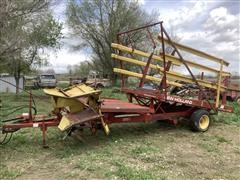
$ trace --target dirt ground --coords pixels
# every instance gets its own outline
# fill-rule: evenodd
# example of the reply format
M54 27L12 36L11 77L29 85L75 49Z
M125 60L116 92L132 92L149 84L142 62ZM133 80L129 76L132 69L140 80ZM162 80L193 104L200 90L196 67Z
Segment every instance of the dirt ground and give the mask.
M230 125L218 123L213 123L208 131L204 133L193 133L187 126L183 125L174 126L164 123L155 122L150 124L129 124L115 125L111 127L111 134L107 137L100 131L94 136L86 132L84 135L84 142L72 137L68 137L64 140L62 140L63 135L55 128L49 129L48 134L48 141L49 148L44 150L41 146L41 135L40 130L36 129L30 130L22 130L16 134L11 142L4 146L0 146L1 167L0 172L0 179L71 179L240 179L240 129L239 125Z

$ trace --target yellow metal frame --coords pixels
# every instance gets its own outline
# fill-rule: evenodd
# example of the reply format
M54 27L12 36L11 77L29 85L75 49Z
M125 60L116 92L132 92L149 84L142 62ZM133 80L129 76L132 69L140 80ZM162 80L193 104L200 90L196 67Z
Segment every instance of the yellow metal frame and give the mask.
M195 49L179 43L172 41L172 42L176 47L177 48L179 49L190 53L203 58L208 59L210 60L218 63L221 64L221 60L223 63L223 65L228 66L229 64L228 62L221 59L212 55L206 53L202 51L198 50ZM170 41L168 39L164 38L163 37L164 42L171 45ZM158 40L161 41L162 39L161 35L158 35Z
M220 71L210 67L199 64L189 60L184 59L185 63L189 66L192 67L206 71L211 72L217 74L219 74ZM179 62L181 62L179 58L176 57L171 55L165 54L165 58L169 61L170 61L174 62L173 61L181 63ZM222 75L225 76L231 76L231 73L230 72L222 71Z
M114 68L113 70L116 74L117 73L125 75L134 77L138 78L142 78L143 76L143 74L138 73L129 71L127 70L122 69L118 68ZM145 79L150 81L161 82L162 79L160 78L155 77L147 75L146 75ZM182 87L182 84L175 82L167 80L167 83L174 86L181 87Z
M130 48L119 44L113 43L111 45L112 48L115 48L122 51L126 52L131 53L145 57L147 57L147 59L150 55L150 53L148 53L135 49ZM207 66L201 65L203 64L196 63L190 60L185 60L184 58L185 63L189 66L192 67L206 71L211 72L217 74L219 74L219 70ZM173 64L178 66L182 65L182 63L180 59L176 57L171 55L165 54L165 58L167 61L171 61ZM152 59L160 61L163 61L163 58L161 56L153 55ZM231 73L224 71L222 72L222 76L231 76ZM216 62L222 61L218 59L218 61ZM184 47L186 47L185 45ZM196 49L195 51L197 51Z
M216 102L215 106L216 108L219 107L220 96L221 88L222 73L223 65L223 63L225 62L221 61L220 70L218 78L218 84L217 91Z
M217 93L215 105L217 109L219 106L220 96L221 92L228 90L228 87L221 84L222 78L224 76L231 76L230 72L223 71L223 66L227 66L230 64L222 59L206 53L184 45L171 41L165 38L162 39L161 35L158 35L157 40L161 43L163 42L176 47L176 48L208 60L212 61L221 65L219 69L212 68L195 62L191 60L186 60L179 57L179 58L172 55L165 54L165 61L170 62L174 65L178 65L179 66L183 65L195 68L203 71L207 71L218 75L218 80L216 83L206 80L194 78L171 70L166 71L167 84L180 87L183 85L180 83L175 81L197 84L202 87L208 88L216 90ZM111 54L112 58L117 60L145 67L148 66L146 62L135 59L132 57L126 57L126 53L137 55L139 55L135 57L141 56L145 58L151 57L153 61L154 60L163 62L163 55L153 55L152 58L150 53L144 52L137 49L124 46L120 44L112 43L111 47L121 51L123 55ZM138 78L143 78L143 74L135 72L128 71L123 69L114 68L114 72L124 75L131 76ZM160 63L153 62L149 64L149 69L150 68L158 70L161 75L165 74L164 73L164 68L160 67ZM147 80L159 82L163 79L157 78L152 76L146 75L145 79Z
M135 49L130 48L119 44L113 43L112 42L111 47L125 52L126 52L142 56L148 58L150 55L150 53L148 53ZM161 56L154 55L153 54L152 59L155 60L163 62L163 58ZM182 63L180 62L173 61L175 62L171 62L175 65L179 65L178 66L182 65Z
M194 83L194 81L191 77L172 71L168 71L166 72L167 78L175 79L176 80L185 82L190 83ZM118 60L134 64L142 66L146 66L147 63L142 61L140 61L132 58L116 55L118 54L112 54L111 57ZM210 88L214 89L218 89L218 85L206 80L197 79L198 82L201 86ZM127 71L122 69L115 70L117 69L115 68L114 72L127 75L130 76L139 77L137 78L142 78L142 74L136 73L131 73L131 71ZM150 64L149 67L155 69L159 70L160 74L163 74L163 68L157 65ZM157 78L157 80L153 77L148 75L146 79L150 80L151 79L154 81L161 81L161 79ZM224 91L228 88L224 86L220 86L220 90L223 91ZM171 81L168 81L168 84L175 85L177 84L176 83ZM179 82L177 85L178 86L179 86Z
M75 98L83 96L87 96L91 94L99 94L102 92L99 90L95 90L95 89L84 84L78 84L80 85L75 85L67 88L65 89L60 89L56 88L50 89L45 89L43 90L45 94L56 97L69 98Z
M82 111L84 109L85 105L81 103L81 102L76 99L68 99L59 97L55 98L52 97L52 100L54 109L60 108L64 108L63 107L67 108L69 112L73 113Z
M64 114L81 112L85 110L85 108L88 108L95 112L99 114L101 122L106 134L109 134L109 129L108 124L106 124L102 116L102 115L98 102L101 91L99 90L95 90L95 89L84 84L78 84L80 85L76 85L69 87L65 89L60 89L56 88L52 89L44 89L44 93L48 95L52 96L52 100L54 109L54 111L57 111L62 108L64 108L69 112L63 112L62 117L59 125L58 128L63 131L68 128L71 124L71 119L66 116Z

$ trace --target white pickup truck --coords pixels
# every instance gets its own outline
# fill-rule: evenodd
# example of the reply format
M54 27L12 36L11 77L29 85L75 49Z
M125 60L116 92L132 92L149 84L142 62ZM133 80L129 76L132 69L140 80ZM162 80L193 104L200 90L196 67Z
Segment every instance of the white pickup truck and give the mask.
M56 87L57 81L54 74L40 74L42 75L38 75L37 80L35 83L35 87L45 88L45 87L49 88L53 88Z

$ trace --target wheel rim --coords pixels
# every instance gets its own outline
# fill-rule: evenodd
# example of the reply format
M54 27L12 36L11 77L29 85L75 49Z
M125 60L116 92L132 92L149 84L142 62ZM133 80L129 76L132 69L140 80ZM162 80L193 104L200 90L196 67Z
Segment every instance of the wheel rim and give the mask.
M199 123L199 127L202 129L207 129L209 125L209 119L208 115L202 115L202 117L200 119Z
M237 101L238 105L240 105L240 98L238 98Z

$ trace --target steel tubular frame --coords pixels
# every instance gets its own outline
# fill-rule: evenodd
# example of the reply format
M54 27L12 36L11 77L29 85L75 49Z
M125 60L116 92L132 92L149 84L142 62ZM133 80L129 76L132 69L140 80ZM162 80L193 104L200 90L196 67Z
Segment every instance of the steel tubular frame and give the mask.
M125 35L123 34L127 34L128 37L133 50L134 50L134 48L132 44L131 37L130 39L129 33L130 33L144 29L147 29L147 32L153 44L153 51L148 58L147 65L144 70L143 73L143 78L142 76L141 80L139 84L139 87L142 87L144 83L146 75L147 75L147 72L149 68L149 65L151 61L152 57L154 53L155 47L156 49L156 44L148 28L154 26L159 25L157 24L162 24L162 21L159 22L147 25L137 28L132 29L127 31L122 32L117 34L117 40L118 44L122 44L122 42L120 40L120 36ZM121 82L121 87L124 88L125 84L124 75L121 75L122 83ZM122 70L123 68L123 62L120 61L120 66ZM119 51L119 55L121 55L122 54L120 50Z
M162 79L159 85L159 89L162 90L165 96L165 100L167 100L167 90L166 90L168 86L167 81L167 74L166 72L170 70L171 65L171 61L168 61L168 63L166 63L165 52L165 43L166 39L169 43L173 48L173 53L172 51L171 55L177 54L179 58L179 59L186 68L191 76L191 77L199 89L199 100L202 100L203 97L205 97L205 92L192 72L188 65L185 61L177 48L167 33L163 26L163 22L162 21L160 22L151 24L144 26L120 33L117 34L117 39L119 44L121 44L120 37L121 36L125 34L130 38L129 32L130 33L146 29L150 39L153 43L153 49L155 49L156 45L148 28L156 25L160 25L160 29L162 49L163 67L163 74ZM216 104L214 105L208 100L206 99L207 104L208 102L207 108L210 107L210 110L213 110L215 114L218 112L218 108L220 92L221 85L220 87L221 80L222 64L224 63L221 63L221 68L219 74L219 81L217 89L217 97ZM144 69L142 77L140 81L139 87L142 87L144 83L149 67L151 59L153 55L153 53L151 53L147 61L147 63ZM123 79L124 74L121 74L122 80L122 88L123 90L125 86L124 77ZM120 61L121 66L121 70L123 68L122 63L122 61ZM165 40L163 36L167 36ZM139 102L139 99L136 100ZM134 49L134 47L131 48ZM119 53L121 53L120 50Z
M190 74L192 78L198 87L200 91L204 94L204 92L202 88L202 86L200 86L196 78L189 67L188 66L186 62L184 60L182 56L174 44L169 36L165 30L163 26L161 26L161 30L163 31L166 36L168 40L171 44L175 51L179 57L181 61L184 65ZM207 101L211 107L211 111L212 109L216 115L218 113L217 109L218 107L215 108L210 102L210 101L207 100ZM162 34L162 40L164 43L163 38L164 38ZM164 55L165 57L165 54Z
M25 128L40 128L40 129L42 132L42 145L43 147L47 147L46 144L46 136L47 128L50 127L54 127L58 125L59 124L59 120L58 118L54 116L55 117L49 118L48 117L46 121L43 117L41 120L37 121L33 121L29 119L27 120L16 123L7 124L3 125L3 133L14 132L20 129Z
M176 124L179 117L190 117L193 112L197 109L205 109L209 111L213 110L214 112L218 111L219 98L221 91L221 82L223 61L221 61L221 67L219 73L217 92L217 99L215 103L211 103L207 100L205 100L205 92L202 86L201 82L199 82L190 69L175 45L167 33L163 26L163 21L154 23L117 34L117 40L118 44L121 44L121 36L126 34L128 38L133 52L134 50L134 46L131 37L129 33L146 29L150 40L152 41L153 47L153 52L149 54L139 53L148 59L146 64L137 64L145 67L143 71L139 85L139 89L135 89L133 90L125 88L125 79L124 74L121 74L122 84L121 82L122 91L126 93L129 102L126 102L114 99L103 99L103 102L98 107L101 114L100 118L92 120L88 120L83 123L89 123L94 133L95 133L95 126L102 121L107 124L131 122L148 122L158 120L169 120ZM175 95L169 95L167 89L171 82L167 81L167 75L169 72L171 66L175 62L167 61L166 57L164 36L166 36L168 41L173 48L171 55L178 54L179 59L186 68L190 74L197 87L199 88L198 99L183 98ZM57 109L55 116L49 117L39 117L37 121L36 116L32 114L32 94L30 91L29 102L29 115L22 117L17 121L3 125L3 133L14 132L22 128L38 127L42 132L42 143L43 147L46 147L46 136L47 128L53 126L58 126L62 116L60 112L61 108ZM154 51L156 47L156 44L150 32L149 27L160 25L162 51L160 54L163 60L162 78L158 87L158 90L148 90L142 88L147 77L148 70L154 66L150 63L154 57ZM221 111L232 112L230 107L225 106ZM124 53L118 48L119 57ZM58 90L67 97L69 96L64 91ZM123 61L120 61L120 66L123 70ZM228 83L228 78L223 82L226 86ZM225 98L222 100L225 105L226 102L226 92L225 94ZM203 72L200 80L203 80L204 74ZM90 105L85 104L87 107L91 109ZM159 67L155 68L160 71ZM104 107L104 100L106 101Z
M163 29L163 25L161 21L160 27L162 38L162 44L163 60L163 78L160 84L160 85L162 84L161 88L165 95L165 99L167 99L167 90L166 92L167 85L166 78L167 80L166 73L166 66L165 51L165 46L163 38L164 38L163 32L164 33Z
M153 51L150 55L147 61L147 63L145 67L143 72L143 76L140 81L139 86L140 88L143 87L147 73L149 69L149 66L151 62L154 51L153 49Z

